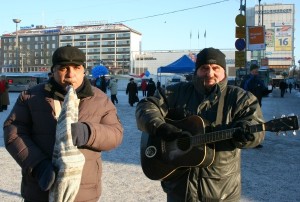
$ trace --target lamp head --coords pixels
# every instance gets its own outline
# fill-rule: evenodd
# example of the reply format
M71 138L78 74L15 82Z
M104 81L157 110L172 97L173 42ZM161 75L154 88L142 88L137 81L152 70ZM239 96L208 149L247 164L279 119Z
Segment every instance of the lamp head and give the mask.
M16 23L20 23L22 21L19 19L13 19L13 22Z

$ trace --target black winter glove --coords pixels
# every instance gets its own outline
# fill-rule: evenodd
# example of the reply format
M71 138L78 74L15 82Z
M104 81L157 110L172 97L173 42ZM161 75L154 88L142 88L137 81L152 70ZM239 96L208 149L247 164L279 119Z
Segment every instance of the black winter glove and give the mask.
M78 146L78 147L86 145L89 139L90 135L90 130L88 126L84 123L78 122L77 123L73 123L71 124L71 128L72 138L74 146Z
M158 127L156 131L156 135L161 137L163 140L167 141L171 141L175 139L181 135L182 134L182 130L172 125L167 123L163 123Z
M46 159L42 161L36 166L35 166L32 172L33 177L36 179L37 179L39 185L42 191L48 191L54 183L56 175L55 170L55 168L52 163L51 160L47 159Z
M249 133L246 129L246 126L241 125L243 124L238 124L236 129L234 133L233 134L233 141L236 146L240 148L244 146L248 141L253 141L254 139L254 135Z

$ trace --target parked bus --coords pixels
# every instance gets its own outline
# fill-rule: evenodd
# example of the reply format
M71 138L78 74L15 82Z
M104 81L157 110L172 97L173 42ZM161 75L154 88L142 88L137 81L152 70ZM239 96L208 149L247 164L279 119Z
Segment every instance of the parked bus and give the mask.
M18 92L29 89L30 83L34 83L38 84L43 82L47 80L48 78L48 74L44 72L45 73L40 73L34 72L36 73L1 73L0 75L5 75L6 77L6 81L8 82L9 88L9 92Z

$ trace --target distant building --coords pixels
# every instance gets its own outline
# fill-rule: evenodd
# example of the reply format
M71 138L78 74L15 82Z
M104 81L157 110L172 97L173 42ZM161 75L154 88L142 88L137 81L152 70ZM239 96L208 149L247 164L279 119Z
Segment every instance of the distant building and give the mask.
M20 72L43 71L50 71L52 54L59 47L69 45L75 46L82 50L86 55L86 65L89 70L96 65L102 64L109 68L112 73L129 73L132 61L131 58L141 51L141 33L130 28L122 24L95 24L96 25L64 26L50 27L42 26L30 27L32 26L21 27L18 31L18 39L19 54L18 61L16 61L16 49L15 44L16 36L16 32L1 35L1 49L0 62L1 72ZM15 69L17 65L19 68Z
M184 55L188 55L191 60L196 61L196 55L200 52L199 48L194 50L154 50L144 51L140 54L137 54L134 59L133 69L133 73L137 75L141 74L147 70L152 74L157 74L157 68L168 65L178 59ZM233 49L223 49L221 50L226 56L226 65L227 63L226 71L228 76L235 77L236 73L235 62L235 50Z
M268 68L274 70L275 74L279 75L284 71L288 72L290 67L295 65L294 49L295 39L294 35L295 31L295 4L261 4L260 7L257 4L255 7L247 9L246 18L247 26L256 26L260 25L265 27L265 35L266 49L263 51L255 51L251 52L251 60L257 60L259 64Z

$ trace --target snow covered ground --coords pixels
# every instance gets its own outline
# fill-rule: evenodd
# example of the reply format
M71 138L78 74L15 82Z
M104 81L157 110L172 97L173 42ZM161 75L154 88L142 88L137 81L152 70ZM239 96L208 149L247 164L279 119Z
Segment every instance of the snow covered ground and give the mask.
M293 136L291 132L287 133L286 136L278 136L274 133L267 132L266 138L261 149L255 149L243 150L242 155L242 202L293 202L300 201L300 193L299 189L300 181L300 136ZM124 91L119 91L118 96L119 102L117 106L119 116L124 127L124 139L122 145L116 149L108 152L103 152L103 193L100 201L107 202L123 201L126 202L143 202L153 201L155 202L166 201L166 197L162 190L158 181L152 181L145 177L140 166L140 138L141 132L137 130L135 118L135 107L130 107L127 101L127 97ZM3 143L3 131L0 129L0 201L8 202L15 201L22 201L20 194L20 184L21 176L19 167L5 149ZM293 90L292 94L287 93L285 97L281 99L279 89L275 89L269 97L263 98L263 111L266 122L274 116L279 117L283 114L287 115L293 113L296 115L300 115L300 92ZM7 111L0 112L0 120L1 126L12 107L19 93L10 93L11 104ZM141 91L139 95L141 99Z

